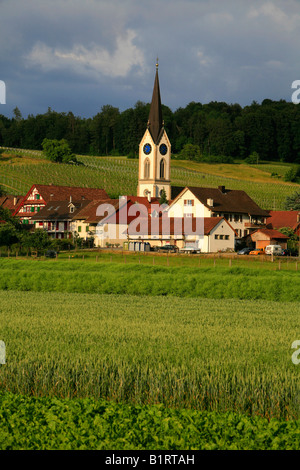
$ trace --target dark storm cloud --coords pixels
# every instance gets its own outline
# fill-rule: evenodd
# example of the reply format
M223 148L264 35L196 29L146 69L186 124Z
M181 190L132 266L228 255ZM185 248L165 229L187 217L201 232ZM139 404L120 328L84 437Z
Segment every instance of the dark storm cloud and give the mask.
M300 28L300 3L295 0L259 0L250 2L246 0L159 0L84 0L5 0L0 2L0 80L5 81L7 92L6 105L0 105L0 113L10 116L14 107L18 106L24 116L46 112L49 106L56 111L72 111L77 115L86 117L95 115L106 104L110 104L122 110L132 106L139 100L150 101L154 77L156 56L159 55L162 102L173 109L186 106L190 101L208 102L214 100L245 105L265 98L291 100L291 83L300 78L298 44Z

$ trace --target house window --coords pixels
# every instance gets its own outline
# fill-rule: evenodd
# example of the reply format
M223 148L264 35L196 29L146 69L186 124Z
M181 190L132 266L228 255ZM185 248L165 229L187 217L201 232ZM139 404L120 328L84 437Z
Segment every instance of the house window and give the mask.
M225 240L229 240L229 235L225 235Z
M217 234L216 233L214 237L217 241L219 239L219 235Z
M89 232L90 228L89 230L89 226L86 226L86 232Z
M40 199L40 195L39 194L35 194L35 199L38 200Z
M150 160L148 158L145 160L144 167L144 177L145 179L149 179L150 175Z
M78 226L78 232L81 232L81 226Z
M194 206L194 200L184 200L184 206Z
M30 212L34 212L34 207L33 205L30 209Z

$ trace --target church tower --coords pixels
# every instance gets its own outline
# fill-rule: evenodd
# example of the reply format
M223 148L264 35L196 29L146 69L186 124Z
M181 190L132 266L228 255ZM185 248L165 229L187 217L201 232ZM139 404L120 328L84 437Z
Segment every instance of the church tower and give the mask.
M170 171L171 149L171 145L165 130L162 115L162 111L158 73L158 63L156 63L156 72L147 128L141 141L139 147L139 173L137 195L142 196L160 197L164 188L168 202L171 198Z

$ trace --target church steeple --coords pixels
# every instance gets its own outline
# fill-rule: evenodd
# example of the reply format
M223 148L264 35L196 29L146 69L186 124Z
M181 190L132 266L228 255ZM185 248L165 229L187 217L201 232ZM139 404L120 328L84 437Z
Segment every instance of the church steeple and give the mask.
M158 73L158 60L156 66L156 72L147 128L141 141L139 147L139 173L137 193L140 196L160 197L164 190L169 201L171 197L170 174L171 145L165 130L162 115L162 111Z
M155 143L157 144L163 128L162 110L161 103L160 88L159 84L158 69L158 60L157 58L156 67L156 72L153 91L152 98L149 115L148 123L148 127L150 131L152 137Z

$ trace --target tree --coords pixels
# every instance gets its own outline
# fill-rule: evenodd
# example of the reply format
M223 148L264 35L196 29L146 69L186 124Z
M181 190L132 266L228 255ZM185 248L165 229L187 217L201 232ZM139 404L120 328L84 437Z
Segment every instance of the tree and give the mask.
M22 244L27 247L33 249L37 251L42 251L49 247L51 241L46 231L42 229L37 229L32 232L24 234L22 238Z
M245 160L246 163L251 164L258 164L259 160L259 156L258 152L254 151L253 151Z
M59 140L55 139L49 139L45 138L42 143L43 152L47 159L51 160L52 162L63 163L78 162L75 156L72 152L68 142L64 139Z
M287 197L285 203L285 210L299 210L300 212L300 191L296 191L295 193L290 196Z
M0 246L5 246L9 247L13 244L18 242L21 229L21 225L18 219L12 216L10 210L0 207L0 221L3 223L0 223Z
M195 145L190 143L185 145L184 146L180 154L180 158L184 160L188 160L199 161L201 158L201 154L200 147L197 145Z
M163 188L160 193L160 197L159 202L160 205L167 204L168 204L168 202L166 192L164 188Z
M299 166L295 168L290 168L286 173L284 177L284 181L289 182L296 182L300 175L300 166Z

